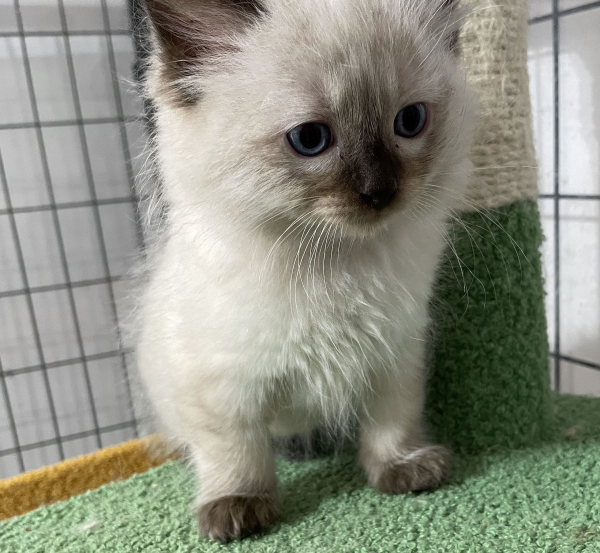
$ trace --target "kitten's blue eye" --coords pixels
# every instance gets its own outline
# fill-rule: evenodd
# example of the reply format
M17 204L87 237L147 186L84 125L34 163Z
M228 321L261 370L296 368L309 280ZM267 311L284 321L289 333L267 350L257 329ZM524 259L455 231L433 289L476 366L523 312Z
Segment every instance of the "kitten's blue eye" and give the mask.
M425 126L427 119L427 111L423 103L416 103L403 108L396 116L394 122L394 128L395 134L404 138L414 138L420 134Z
M332 134L330 128L326 125L322 123L316 123L312 122L302 124L289 131L287 135L288 140L293 149L301 155L306 156L315 156L325 151L331 145L332 139Z

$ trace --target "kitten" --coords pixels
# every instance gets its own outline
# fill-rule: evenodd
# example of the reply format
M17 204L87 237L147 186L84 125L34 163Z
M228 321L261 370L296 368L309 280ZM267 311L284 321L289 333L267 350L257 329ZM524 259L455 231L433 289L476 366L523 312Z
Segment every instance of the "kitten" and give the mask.
M473 103L459 68L456 39L462 14L452 0L145 0L153 44L145 87L156 113L155 155L161 178L164 228L148 260L149 280L139 303L138 362L145 386L164 428L187 448L201 481L198 502L200 530L215 541L237 539L276 523L278 508L272 438L308 433L318 425L343 431L354 417L360 421L360 461L372 486L393 494L438 488L449 469L448 451L426 440L422 420L426 374L424 363L428 302L443 245L447 217L460 203L468 177Z

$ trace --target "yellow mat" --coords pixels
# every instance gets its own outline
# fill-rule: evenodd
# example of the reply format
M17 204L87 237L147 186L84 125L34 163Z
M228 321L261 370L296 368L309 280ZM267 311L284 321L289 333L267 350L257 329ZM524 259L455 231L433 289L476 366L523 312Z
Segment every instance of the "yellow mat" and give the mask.
M41 506L64 500L113 481L124 480L137 473L141 473L161 464L167 459L167 455L160 452L158 436L151 436L147 438L133 440L50 466L18 475L12 478L0 481L0 520L23 514Z

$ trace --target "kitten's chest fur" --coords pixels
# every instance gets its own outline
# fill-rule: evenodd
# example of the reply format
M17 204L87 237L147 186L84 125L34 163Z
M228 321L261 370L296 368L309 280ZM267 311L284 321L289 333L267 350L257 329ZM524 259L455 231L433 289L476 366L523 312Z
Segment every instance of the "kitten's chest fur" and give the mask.
M295 291L268 298L272 305L287 305L287 313L279 319L274 314L274 324L281 327L277 342L269 344L276 352L265 372L270 391L270 408L274 411L272 432L286 434L291 430L302 431L324 421L344 425L353 414L360 412L373 394L377 394L386 377L398 371L410 371L415 365L414 358L421 349L427 318L427 303L436 253L435 244L430 242L422 252L422 265L417 267L402 260L398 243L386 244L384 240L380 248L357 253L342 270L306 279L304 286L297 285Z
M280 361L275 365L280 367L271 380L274 434L289 434L290 430L301 432L325 421L343 426L352 415L363 408L363 404L377 388L382 377L402 368L402 356L408 352L407 337L411 335L418 339L418 328L402 300L398 288L368 290L345 282L344 293L331 291L320 296L320 305L315 304L290 318L288 333L281 345Z
M343 424L375 393L387 375L412 370L422 342L427 319L427 303L438 255L438 243L424 232L409 235L400 229L392 229L390 239L384 237L361 250L341 251L344 257L332 262L333 271L301 271L302 281L289 280L295 273L285 274L286 259L281 259L281 266L262 267L269 249L254 241L252 250L261 263L253 263L241 238L229 242L192 240L182 243L179 237L164 251L150 286L145 304L144 355L143 363L148 374L161 372L165 366L172 367L174 387L170 389L153 385L161 379L146 378L152 393L158 398L176 402L184 397L195 398L204 396L207 381L221 383L222 402L250 417L246 409L263 411L275 435L307 430L324 422Z

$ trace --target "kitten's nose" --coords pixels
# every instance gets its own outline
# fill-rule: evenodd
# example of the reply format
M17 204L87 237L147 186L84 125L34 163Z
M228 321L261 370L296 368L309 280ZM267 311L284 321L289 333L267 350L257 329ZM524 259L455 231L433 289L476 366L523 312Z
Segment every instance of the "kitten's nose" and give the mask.
M374 190L369 193L360 193L361 200L367 205L377 210L380 210L389 205L396 195L397 191L395 187L383 188Z
M381 140L364 149L359 165L358 172L359 180L357 190L363 203L374 209L381 210L390 204L396 195L398 190L397 181L400 171L400 163Z

